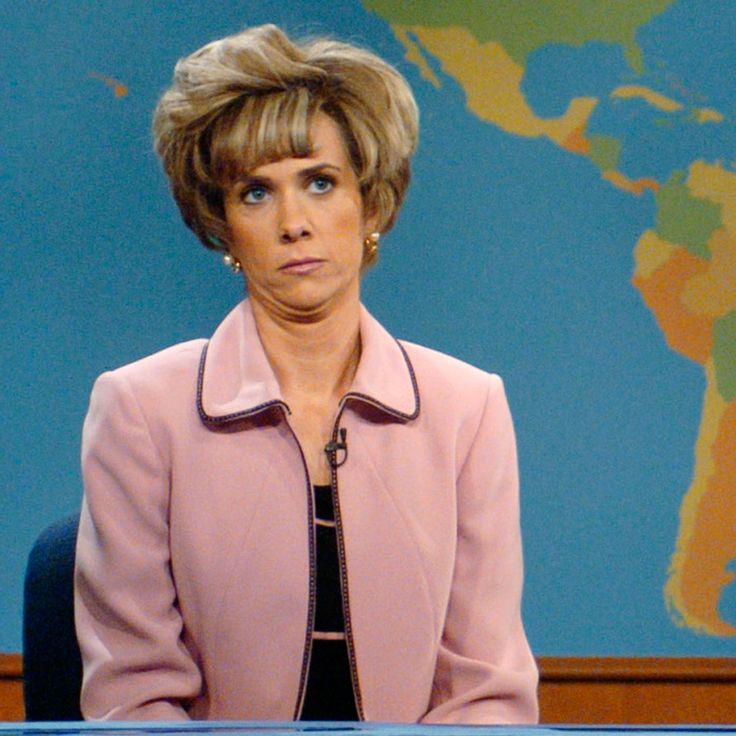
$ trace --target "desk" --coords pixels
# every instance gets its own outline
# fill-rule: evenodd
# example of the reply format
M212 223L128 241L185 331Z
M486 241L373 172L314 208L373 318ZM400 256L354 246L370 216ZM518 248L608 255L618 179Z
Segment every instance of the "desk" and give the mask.
M736 658L696 658L540 657L538 661L541 675L539 693L541 718L544 723L607 724L736 724ZM22 687L22 663L20 654L0 654L0 721L23 721Z
M717 736L736 735L736 726L688 726L672 727L592 726L460 726L365 723L313 722L212 722L166 723L120 722L100 724L96 723L36 723L0 724L0 736L285 736L445 736Z

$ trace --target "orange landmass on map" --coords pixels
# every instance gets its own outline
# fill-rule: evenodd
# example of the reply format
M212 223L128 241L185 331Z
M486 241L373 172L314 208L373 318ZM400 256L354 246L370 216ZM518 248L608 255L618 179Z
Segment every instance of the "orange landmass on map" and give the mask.
M736 402L731 402L711 413L710 422L715 425L715 434L704 462L706 479L698 483L696 467L695 478L686 498L691 500L689 506L684 506L681 514L683 527L672 564L672 574L665 589L668 602L683 614L684 622L691 627L718 636L736 636L736 628L723 620L719 613L717 604L725 587L733 583L736 577L727 567L736 557L736 537L732 523L723 523L736 518L736 496L733 492L733 483L736 476ZM703 414L715 408L706 406Z
M584 155L588 154L590 151L590 143L585 134L585 126L581 126L571 131L561 143L561 147L566 150L573 153Z
M705 386L702 415L695 448L695 462L691 483L682 500L678 536L665 587L665 600L675 620L691 629L717 636L736 636L736 626L726 621L718 609L725 588L734 582L735 575L727 568L736 558L736 404L732 396L727 399L720 389L712 343L715 322L736 308L736 176L721 165L697 161L689 167L687 186L693 197L719 204L721 225L711 232L707 239L708 260L690 255L683 259L681 249L650 237L641 259L643 272L637 276L653 275L661 267L666 267L670 256L680 258L679 278L671 287L677 296L668 309L686 313L674 321L660 320L661 304L656 315L668 343L679 352L699 361L707 347L709 351L704 362ZM683 322L688 322L687 329L677 331Z
M717 636L736 636L736 627L720 616L719 605L724 589L736 579L728 567L736 557L736 535L734 531L736 516L736 401L726 399L719 389L714 358L714 322L736 307L736 177L719 166L696 162L691 165L687 185L694 197L710 200L721 206L720 218L722 225L711 232L707 239L707 257L701 257L649 230L642 234L635 249L636 267L632 282L654 315L668 345L674 350L704 367L705 385L702 414L695 449L695 459L691 483L682 500L678 536L664 591L667 605L675 621L694 630Z
M125 84L114 78L92 71L89 76L100 81L101 81L112 90L115 97L119 98L128 95L128 88Z
M695 314L687 309L680 298L690 280L706 272L708 268L707 262L678 247L674 248L669 258L649 275L635 273L631 282L640 292L646 304L655 316L669 346L679 353L700 364L704 364L713 349L712 317Z
M654 178L648 177L644 177L632 180L619 171L615 170L602 171L602 178L621 190L631 193L638 197L642 195L647 189L656 192L660 189L660 185Z

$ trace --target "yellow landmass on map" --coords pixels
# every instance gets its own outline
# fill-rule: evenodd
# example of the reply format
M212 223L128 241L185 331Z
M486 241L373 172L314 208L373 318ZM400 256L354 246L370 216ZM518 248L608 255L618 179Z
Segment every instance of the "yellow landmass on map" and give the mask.
M736 309L736 236L725 228L721 228L712 235L709 241L711 257L706 271L692 278L685 286L681 299L684 306L693 313L716 318Z
M683 105L676 101L645 86L639 85L622 85L613 90L610 96L613 98L637 98L642 99L652 106L660 110L667 112L675 112L683 109Z
M619 85L610 93L610 97L616 99L642 99L653 107L664 112L673 113L683 110L685 106L678 101L643 85L631 85ZM725 116L717 110L712 108L691 108L691 113L694 119L700 124L713 123L721 123L725 120Z
M703 161L696 161L690 164L687 183L694 196L710 200L720 205L723 224L732 234L736 234L736 173L725 169L720 163L710 164Z
M674 255L676 246L661 238L653 230L647 230L640 238L634 250L635 268L635 278L645 280L650 277Z
M465 92L468 107L476 116L511 134L529 138L546 137L568 152L588 157L590 151L590 142L586 134L588 121L599 100L593 97L578 97L571 99L565 114L556 118L543 118L536 115L526 100L521 87L525 69L497 42L480 43L466 28L453 26L443 27L406 26L394 23L391 28L406 50L406 59L417 66L423 78L438 88L442 85L430 67L423 50L437 59L445 72L459 83ZM656 192L660 185L652 176L632 179L616 169L607 169L601 172L603 178L617 188L640 197L647 190ZM679 104L643 86L619 86L612 96L639 96L663 110Z
M695 196L715 202L721 206L721 218L724 226L715 231L709 239L708 244L711 257L705 272L691 279L683 290L682 301L686 308L694 313L715 317L720 317L736 308L736 175L726 170L719 164L709 164L698 160L692 164L689 170L688 187Z
M397 37L404 46L406 51L405 58L408 62L415 64L419 70L421 77L432 84L434 87L439 89L442 86L440 81L432 70L417 44L410 37L405 28L398 26L394 26L393 29Z
M408 54L416 55L418 50L407 34L412 34L440 63L444 71L458 81L465 92L469 109L480 118L511 134L530 138L547 137L567 150L580 148L580 138L590 116L599 101L595 98L581 97L572 99L565 113L558 118L545 119L537 116L529 106L521 90L524 68L513 60L500 44L492 42L482 44L466 29L459 27L439 27L403 26L393 23L392 27L398 39L404 44Z
M709 123L721 123L725 120L725 116L717 110L710 108L696 108L695 113L696 121L702 124Z

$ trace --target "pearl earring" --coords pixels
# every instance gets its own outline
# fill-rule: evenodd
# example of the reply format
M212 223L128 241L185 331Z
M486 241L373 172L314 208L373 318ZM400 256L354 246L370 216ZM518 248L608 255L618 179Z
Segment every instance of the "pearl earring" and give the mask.
M226 266L234 273L238 273L242 270L242 266L239 260L233 256L229 253L223 254L223 261Z

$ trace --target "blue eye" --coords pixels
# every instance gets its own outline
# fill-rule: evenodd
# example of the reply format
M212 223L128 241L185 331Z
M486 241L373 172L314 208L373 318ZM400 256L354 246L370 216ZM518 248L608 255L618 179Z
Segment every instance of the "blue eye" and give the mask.
M255 185L250 187L245 188L241 194L241 200L247 204L257 204L265 200L268 194L267 189L263 186L259 185Z
M334 186L334 182L332 178L325 175L316 175L310 182L309 187L311 191L321 194L330 191Z

